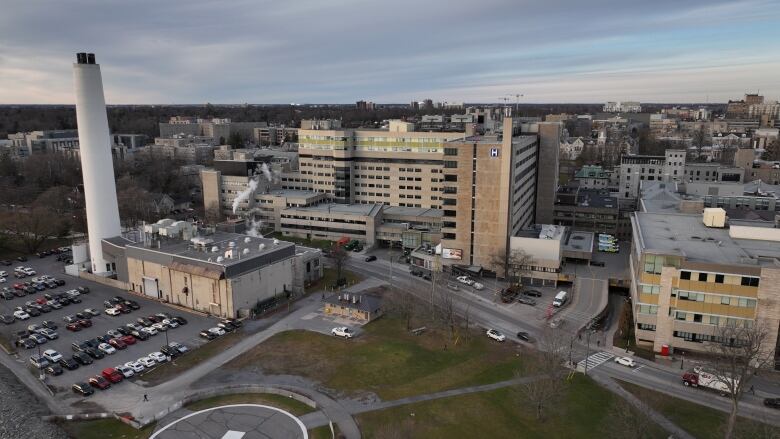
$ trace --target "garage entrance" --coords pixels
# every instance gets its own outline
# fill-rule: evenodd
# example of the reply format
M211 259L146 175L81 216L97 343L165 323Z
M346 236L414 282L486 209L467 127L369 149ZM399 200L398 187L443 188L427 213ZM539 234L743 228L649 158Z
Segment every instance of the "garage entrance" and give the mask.
M145 295L159 300L159 292L157 279L147 277L143 277L143 290Z

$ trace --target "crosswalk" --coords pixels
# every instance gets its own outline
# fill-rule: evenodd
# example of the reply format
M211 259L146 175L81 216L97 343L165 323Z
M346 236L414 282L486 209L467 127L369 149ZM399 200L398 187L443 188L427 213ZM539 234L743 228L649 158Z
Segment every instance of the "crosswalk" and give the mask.
M602 352L597 352L587 357L587 365L589 370L598 366L614 357L614 355L608 352L600 351ZM585 369L586 360L584 359L577 364L577 369Z

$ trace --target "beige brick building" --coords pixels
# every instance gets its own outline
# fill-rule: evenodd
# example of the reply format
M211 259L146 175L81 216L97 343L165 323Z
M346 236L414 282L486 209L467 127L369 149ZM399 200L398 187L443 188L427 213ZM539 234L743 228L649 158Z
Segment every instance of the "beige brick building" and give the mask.
M727 227L715 221L716 227L705 226L702 215L636 212L632 218L633 233L633 246L630 258L632 283L631 288L637 343L651 346L657 353L664 345L687 351L706 351L708 342L717 341L718 327L728 324L751 326L758 323L766 326L770 335L766 346L769 354L776 356L780 315L780 229L731 225Z

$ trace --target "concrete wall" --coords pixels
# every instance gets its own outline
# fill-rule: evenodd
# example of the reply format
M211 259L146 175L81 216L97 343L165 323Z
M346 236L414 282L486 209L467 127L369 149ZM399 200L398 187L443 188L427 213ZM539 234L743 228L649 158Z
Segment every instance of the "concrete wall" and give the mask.
M558 172L560 145L563 127L562 123L556 122L539 123L539 150L537 162L536 201L536 216L535 223L540 224L553 224L553 207L558 186Z

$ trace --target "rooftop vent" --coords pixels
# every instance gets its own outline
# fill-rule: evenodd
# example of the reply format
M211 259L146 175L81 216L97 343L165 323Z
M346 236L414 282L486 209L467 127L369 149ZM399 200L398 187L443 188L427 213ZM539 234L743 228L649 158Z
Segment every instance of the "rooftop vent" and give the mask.
M244 240L245 243L249 243L251 242L251 238L249 237L245 237Z

